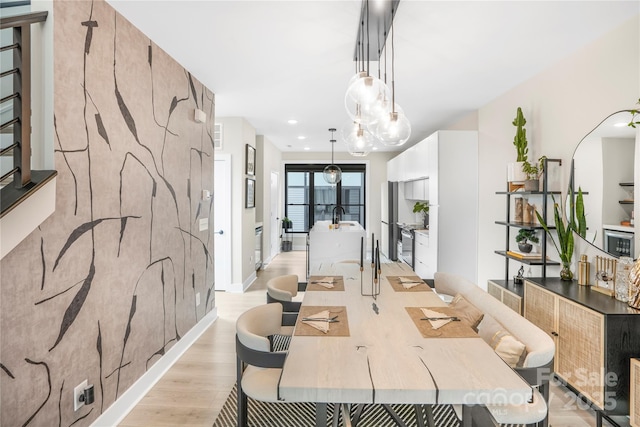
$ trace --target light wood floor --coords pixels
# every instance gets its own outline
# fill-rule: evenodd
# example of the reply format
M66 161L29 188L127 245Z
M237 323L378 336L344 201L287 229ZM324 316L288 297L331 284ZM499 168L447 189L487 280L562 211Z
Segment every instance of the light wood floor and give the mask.
M119 427L147 427L158 426L211 427L215 420L235 382L235 321L240 314L249 308L266 302L265 292L267 281L272 277L284 274L297 274L302 280L305 276L305 253L301 251L293 251L279 254L265 269L258 272L258 278L244 294L216 292L216 302L219 317L123 420ZM595 426L595 416L593 411L586 409L568 390L552 384L550 400L550 427L578 427Z

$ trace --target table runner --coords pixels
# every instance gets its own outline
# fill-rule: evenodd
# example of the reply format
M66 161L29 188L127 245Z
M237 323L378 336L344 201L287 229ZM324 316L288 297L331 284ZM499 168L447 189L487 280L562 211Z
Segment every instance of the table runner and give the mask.
M310 276L307 283L306 291L344 291L344 280L343 276L334 276L329 275L325 276ZM333 288L327 288L319 284L312 282L317 281L321 281L327 277L331 277L335 282Z
M425 316L420 307L405 307L405 309L424 338L478 338L477 333L463 320L450 322L438 329L433 329L431 323L426 320L419 320ZM446 316L456 316L457 314L454 309L447 307L424 307L437 312L442 313Z
M347 311L345 306L305 306L303 305L300 310L295 327L294 335L299 336L337 336L346 337L350 336L348 321ZM301 321L305 317L310 317L324 310L328 310L331 317L338 315L336 319L338 322L329 324L329 329L327 333L325 333L309 325L308 325Z
M422 279L417 276L409 275L402 276L384 276L392 287L394 291L399 292L418 292L433 291L426 283L419 284L410 288L405 288L400 281L400 277L401 277L417 281L422 281Z

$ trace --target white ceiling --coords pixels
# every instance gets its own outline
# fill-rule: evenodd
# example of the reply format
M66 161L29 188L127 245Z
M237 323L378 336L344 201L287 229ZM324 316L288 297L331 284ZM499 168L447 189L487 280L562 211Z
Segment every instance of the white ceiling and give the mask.
M340 128L349 121L343 105L347 82L355 72L354 55L361 1L279 1L261 0L247 1L107 0L121 13L215 93L217 117L245 117L263 135L284 151L330 151L328 127ZM406 146L416 143L434 131L458 120L640 13L640 1L453 1L401 0L395 19L396 102L401 105L412 124L412 135ZM346 151L337 134L336 151ZM299 120L297 126L286 123L291 118ZM370 68L377 73L376 63Z

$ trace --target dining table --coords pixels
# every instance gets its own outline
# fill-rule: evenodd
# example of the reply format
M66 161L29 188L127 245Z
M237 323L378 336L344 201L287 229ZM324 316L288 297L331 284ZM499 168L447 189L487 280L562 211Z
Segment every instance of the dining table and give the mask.
M464 321L450 321L436 329L438 320L424 320L426 311L444 317L453 316L448 306L433 289L421 280L407 264L400 262L381 263L379 270L366 263L362 269L359 263L321 263L312 267L282 372L279 387L279 398L286 402L314 402L316 406L316 426L327 426L327 404L401 404L424 405L443 404L480 405L529 401L532 396L531 386L497 355L493 349ZM327 316L326 325L315 320L314 316ZM471 421L463 418L463 426Z

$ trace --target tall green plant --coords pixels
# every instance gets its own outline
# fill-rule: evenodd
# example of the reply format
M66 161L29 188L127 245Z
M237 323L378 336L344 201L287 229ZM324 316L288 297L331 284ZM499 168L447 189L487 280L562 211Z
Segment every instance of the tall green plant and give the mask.
M552 196L554 204L554 221L558 239L558 244L552 235L551 231L538 211L536 209L536 215L540 224L551 239L563 264L569 264L573 255L574 247L573 230L570 221L566 221L560 213L559 205L555 202L555 197Z
M518 107L516 117L512 123L517 128L513 143L516 148L517 152L517 162L526 161L527 159L528 148L527 147L528 143L526 137L526 129L523 128L526 123L524 116L520 107Z

